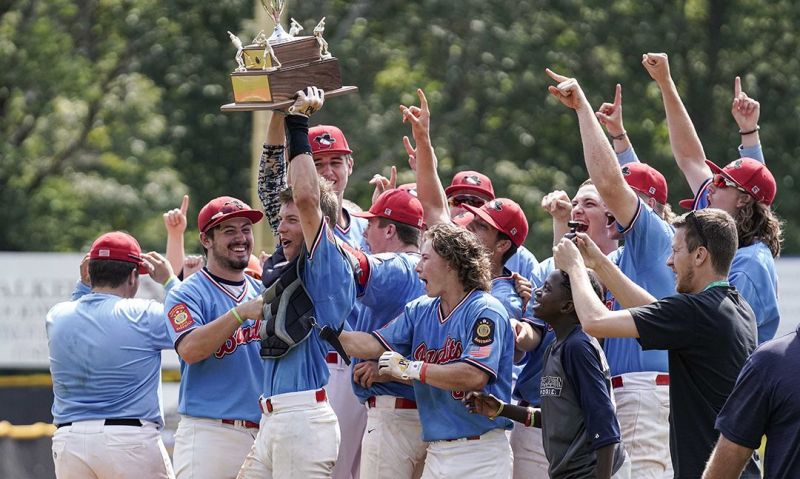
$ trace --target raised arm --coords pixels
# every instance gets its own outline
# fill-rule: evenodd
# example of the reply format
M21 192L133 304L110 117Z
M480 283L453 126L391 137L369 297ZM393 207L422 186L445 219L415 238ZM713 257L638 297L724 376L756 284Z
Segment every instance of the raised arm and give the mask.
M541 203L541 207L550 214L552 218L553 236L553 245L557 244L569 230L568 224L571 219L572 205L571 201L567 193L562 190L556 190L544 196Z
M754 99L749 97L742 89L740 76L736 76L734 82L734 93L731 110L732 115L738 126L741 139L740 154L747 153L743 155L764 162L763 154L761 151L759 129L758 123L760 116L760 103Z
M258 182L257 190L267 219L270 225L273 235L277 236L277 230L279 222L280 199L279 195L286 187L285 136L285 117L283 112L272 112L267 132L267 136L259 163Z
M166 256L173 270L179 272L183 269L185 252L184 251L184 234L187 227L187 215L189 200L189 195L184 195L180 207L171 210L163 214L163 219L167 233Z
M642 55L642 64L659 87L664 105L668 127L671 147L676 162L683 173L693 193L696 193L705 181L712 176L711 170L705 163L706 156L699 138L671 77L669 68L668 57L666 53L648 53Z
M416 161L416 178L418 198L423 206L425 224L429 227L442 223L450 222L449 211L445 193L437 171L437 160L430 139L430 113L427 100L424 93L421 89L416 89L420 102L420 106L400 106L404 122L410 123L416 147L415 153Z
M310 115L321 108L324 101L324 91L315 87L309 87L304 91L297 92L297 99L290 109L286 118L286 124L289 136L290 156L291 166L289 174L289 180L292 186L294 204L297 206L304 239L308 252L312 250L320 228L323 215L320 208L319 178L313 160L311 147L308 140L308 125Z
M611 337L639 337L639 332L631 315L627 310L609 311L594 291L591 286L586 267L576 246L571 240L565 238L557 246L553 248L556 267L567 273L570 279L573 302L577 315L584 330L591 335L598 338Z
M631 187L625 182L614 151L606 139L598 119L590 105L577 81L555 73L548 69L548 75L554 80L559 82L558 87L549 86L549 91L565 105L575 110L578 117L580 132L583 145L585 163L590 176L604 202L620 224L628 226L634 218L638 205L637 196ZM615 102L621 107L621 88L618 84Z
M585 265L596 272L602 284L611 291L618 303L625 309L649 304L657 300L651 294L625 276L619 268L604 254L600 250L587 234L578 232L575 242L584 260Z

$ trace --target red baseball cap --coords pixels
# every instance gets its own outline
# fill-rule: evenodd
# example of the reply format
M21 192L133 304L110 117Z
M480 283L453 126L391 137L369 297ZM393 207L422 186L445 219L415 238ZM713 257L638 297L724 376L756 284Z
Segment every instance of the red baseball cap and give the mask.
M346 155L353 154L344 135L340 129L334 126L328 125L318 125L309 129L308 140L312 149L312 154L334 153L339 154Z
M659 203L663 205L667 203L668 191L667 183L663 175L655 169L644 163L636 162L627 164L622 167L623 177L630 187L639 192L649 197L653 198Z
M464 190L476 192L488 197L490 199L494 199L495 196L491 181L487 176L475 171L464 171L456 173L450 185L445 190L446 195L449 197L456 192Z
M768 206L772 204L776 195L777 187L775 179L765 164L751 158L744 157L731 162L722 169L708 159L706 163L715 174L719 174L735 183L760 202Z
M238 199L228 196L222 196L209 201L200 211L198 215L198 227L200 232L204 232L226 220L238 217L244 217L250 220L253 224L257 223L263 218L264 214L260 211L252 209L245 203Z
M488 223L499 231L507 235L517 247L523 244L528 233L528 223L525 215L520 206L512 200L505 198L497 198L486 203L479 208L466 204L462 206L475 215Z
M423 209L421 204L417 198L408 190L398 188L394 188L386 191L381 194L367 212L352 213L353 216L364 218L373 218L377 217L384 218L412 226L417 228L421 228L423 224Z
M141 249L137 240L128 234L120 231L117 231L104 234L97 238L92 245L89 255L90 260L114 260L127 262L135 264L140 274L148 274L149 270L141 255Z

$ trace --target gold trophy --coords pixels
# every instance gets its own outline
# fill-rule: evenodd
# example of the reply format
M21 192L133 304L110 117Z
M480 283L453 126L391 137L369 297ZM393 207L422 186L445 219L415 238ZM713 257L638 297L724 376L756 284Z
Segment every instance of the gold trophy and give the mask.
M237 50L235 58L238 67L230 74L234 95L234 102L221 107L222 112L282 109L291 105L296 92L310 86L316 86L324 90L326 98L358 91L356 86L342 86L338 59L329 52L328 42L324 38L325 16L313 30L313 36L297 36L304 28L292 17L289 33L285 31L279 21L285 5L285 0L260 0L275 26L272 35L268 38L263 30L246 47L234 33L227 32Z

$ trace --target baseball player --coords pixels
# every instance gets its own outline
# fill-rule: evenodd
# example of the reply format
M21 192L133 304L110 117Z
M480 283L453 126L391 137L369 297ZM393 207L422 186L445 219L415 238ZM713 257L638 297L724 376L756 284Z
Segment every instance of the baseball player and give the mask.
M469 224L474 216L473 209L481 207L488 202L495 199L495 195L491 181L487 176L475 171L463 171L456 174L450 184L445 190L449 207L450 217L458 224ZM518 273L525 278L529 278L538 263L536 257L520 242L516 246L516 250L506 258L503 264L509 271ZM527 232L527 220L525 227Z
M296 101L288 111L286 122L292 164L290 169L292 188L283 192L279 227L280 241L289 264L282 270L280 280L268 288L266 296L275 296L266 306L271 315L264 315L261 334L264 363L262 394L259 402L262 410L261 429L239 473L239 478L330 477L337 457L340 438L337 417L327 400L326 385L329 375L325 360L329 347L321 338L320 328L326 327L338 332L343 326L346 315L352 310L355 299L352 268L332 230L339 208L335 195L326 180L320 180L315 169L308 139L308 117L323 105L324 91L311 87L303 92L298 92ZM294 294L278 287L283 285L284 275L295 272L312 306L308 313L296 314L288 310L301 307ZM313 321L296 336L292 332L304 317L312 317ZM280 324L291 337L292 344L287 343L278 328ZM276 305L292 303L296 308L280 308ZM284 299L283 293L293 295Z
M332 348L326 358L330 374L326 390L327 398L339 418L342 440L333 476L337 479L346 479L358 476L361 441L367 419L365 409L352 392L350 368ZM279 211L281 204L279 195L286 187L286 176L284 115L276 112L272 115L260 164L258 189L268 220L273 228L273 233L277 234ZM332 126L322 125L310 129L308 141L311 146L318 174L332 182L338 201L342 204L343 193L352 170L353 161L347 141L340 129ZM363 235L367 223L365 219L354 216L349 210L340 205L338 221L332 228L335 236L354 248L369 251ZM269 272L286 259L280 244L265 266L267 279L271 276ZM360 302L347 318L347 327L354 328L359 312Z
M160 404L161 350L172 347L163 319L164 306L154 301L134 298L139 286L139 274L148 274L169 291L178 283L167 260L157 253L142 254L138 242L128 234L117 231L102 235L94 241L90 253L82 264L82 279L92 284L79 283L73 301L56 304L47 314L46 323L54 398L52 412L56 428L52 448L56 476L60 479L95 477L150 478L175 478L173 470L160 436L163 421Z
M758 159L744 158L730 162L725 168L720 168L706 158L702 145L670 75L667 54L644 54L642 64L661 89L674 157L696 197L691 201L681 201L682 206L689 204L693 210L710 207L723 209L735 217L738 229L739 248L730 270L730 280L753 308L758 326L759 343L773 338L780 319L777 300L777 278L773 259L779 255L782 232L780 222L770 207L775 196L777 186L772 175L763 163L758 136L759 105L742 92L740 80L735 81L732 111L740 129L743 145L752 151ZM741 112L740 106L749 105ZM746 152L740 147L740 155Z
M511 452L505 432L512 424L506 419L493 420L469 414L461 403L466 391L484 390L507 401L510 395L513 337L506 312L502 305L486 291L489 287L489 265L483 247L471 233L453 224L437 224L424 233L420 261L416 269L425 285L427 295L408 304L401 315L384 328L371 334L345 331L340 334L347 353L365 359L380 358L381 372L394 378L412 380L422 426L423 440L429 444L422 478L465 477L511 477Z
M355 252L362 266L357 286L358 302L362 305L354 330L368 332L380 329L402 313L407 303L425 294L424 284L415 270L419 260L419 241L423 219L422 205L408 189L389 189L379 196L368 212L356 214L369 220L365 235L371 253ZM421 439L421 426L413 389L410 385L394 381L386 376L378 376L377 362L358 362L353 369L353 390L361 403L368 407L366 429L362 441L360 473L369 478L411 478L423 468L427 445Z
M253 225L262 220L263 214L236 198L224 196L211 200L199 212L198 221L200 241L207 257L207 266L168 293L165 303L167 328L180 358L181 374L178 411L181 417L175 436L173 457L177 478L231 478L235 477L256 436L261 415L258 404L263 374L258 331L255 320L261 317L261 283L244 272L248 265L253 245Z
M591 179L614 220L615 231L625 238L625 245L617 250L614 262L628 278L657 298L667 297L675 293L675 275L666 263L672 252L673 229L668 222L671 213L667 206L667 182L658 171L643 163L629 163L620 168L611 146L606 139L598 120L604 121L612 136L622 129L621 106L621 86L617 86L614 104L604 104L595 115L576 79L567 78L548 70L548 74L560 84L550 92L578 115L586 165ZM636 477L661 477L670 473L671 463L668 446L669 428L669 369L666 351L644 351L634 338L608 338L603 345L611 371L617 404L617 412L625 443L632 460L631 476ZM610 297L611 308L617 310L622 307L616 298Z

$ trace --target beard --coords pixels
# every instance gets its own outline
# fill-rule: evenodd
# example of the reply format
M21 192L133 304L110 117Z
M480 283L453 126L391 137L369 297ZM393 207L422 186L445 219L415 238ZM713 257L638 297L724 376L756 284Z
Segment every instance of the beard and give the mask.
M224 268L239 271L243 271L248 265L250 256L249 252L244 258L232 258L228 256L228 246L215 245L215 256L219 265ZM252 245L246 242L245 246L246 250L252 250Z
M695 275L693 266L689 266L686 272L682 275L677 278L676 291L679 293L692 293L692 285Z

